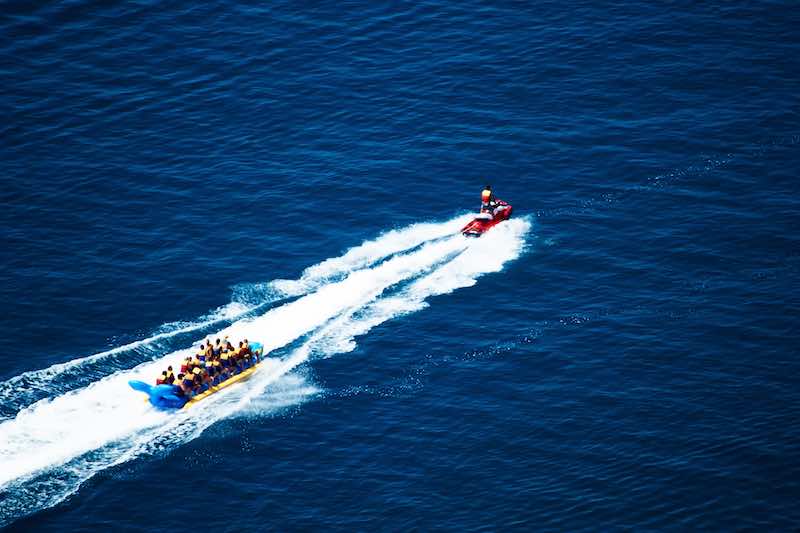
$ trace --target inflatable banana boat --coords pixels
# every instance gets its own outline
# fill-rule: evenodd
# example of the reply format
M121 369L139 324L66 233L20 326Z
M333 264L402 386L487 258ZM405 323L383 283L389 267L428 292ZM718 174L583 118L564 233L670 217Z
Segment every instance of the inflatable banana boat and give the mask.
M259 366L264 362L262 345L256 342L249 344L253 358L233 370L234 373L225 379L208 385L203 385L197 393L187 395L178 386L169 384L151 385L138 380L129 380L129 385L135 390L142 392L148 395L147 401L156 408L166 410L186 409L221 390L239 382L247 379L258 370Z

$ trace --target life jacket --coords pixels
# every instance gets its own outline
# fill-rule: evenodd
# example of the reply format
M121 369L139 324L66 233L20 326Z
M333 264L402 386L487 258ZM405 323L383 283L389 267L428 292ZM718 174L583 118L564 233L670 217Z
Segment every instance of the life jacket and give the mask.
M192 374L196 376L199 375L201 375L203 371L201 367L197 366L192 370Z
M218 355L221 353L222 349L223 348L221 344L217 344L213 347L212 351L213 355Z
M492 193L490 189L484 189L481 194L481 199L483 203L488 203L493 197Z
M173 384L175 380L175 376L173 372L169 372L167 376L167 380L166 380L168 384Z
M165 380L161 378L158 378L156 381L156 385L160 385L165 384Z

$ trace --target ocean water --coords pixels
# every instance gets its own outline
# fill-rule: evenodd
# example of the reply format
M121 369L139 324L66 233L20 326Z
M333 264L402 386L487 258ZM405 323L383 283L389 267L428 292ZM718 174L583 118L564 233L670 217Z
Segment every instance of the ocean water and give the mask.
M4 2L0 8L0 204L0 330L5 336L0 368L0 527L13 531L172 531L197 527L225 531L446 531L795 530L800 526L800 363L797 340L800 311L800 13L791 2L722 3L468 2L361 3L99 2ZM222 334L265 342L272 359L254 378L179 414L154 411L127 384L128 379L150 379L206 337ZM459 236L486 183L514 207L514 216L478 240Z

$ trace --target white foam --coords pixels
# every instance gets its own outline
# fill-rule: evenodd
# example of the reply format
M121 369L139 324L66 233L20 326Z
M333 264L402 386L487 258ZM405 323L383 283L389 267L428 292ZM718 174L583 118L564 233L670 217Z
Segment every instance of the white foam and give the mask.
M148 338L136 341L88 356L81 357L65 362L52 365L46 368L25 372L0 383L0 404L24 404L27 396L38 391L47 397L62 391L55 385L59 377L78 368L101 361L115 355L140 348L171 337L207 328L219 323L234 320L254 309L236 302L232 302L217 309L195 322L174 323L161 326L163 331Z
M315 354L327 356L350 351L356 348L355 337L365 334L375 327L393 318L419 310L427 306L426 299L432 296L446 294L458 289L474 285L480 276L501 270L506 263L518 257L522 252L525 245L525 236L530 230L531 224L529 218L511 220L496 227L482 237L471 242L464 252L425 276L419 278L398 294L380 299L353 314L340 316L320 333L312 348Z
M456 233L471 216L463 215L441 223L420 223L387 232L374 239L349 249L341 256L328 259L305 270L298 280L276 280L267 283L245 285L234 288L234 301L221 307L194 322L168 323L160 327L160 332L149 337L91 355L79 357L66 362L55 364L43 369L28 371L0 383L0 404L25 405L31 402L20 396L20 391L38 392L38 396L32 393L33 398L47 397L50 390L54 395L62 391L55 384L59 377L68 372L98 362L115 355L149 345L178 335L206 329L220 323L234 320L256 310L266 303L274 302L286 297L299 296L315 290L331 280L335 280L353 271L367 267L383 259L418 246L424 243ZM243 294L254 292L260 296L258 304L244 304L237 300L244 298ZM30 391L32 384L36 391Z
M11 480L29 475L46 467L63 463L72 458L111 443L133 433L165 422L166 415L152 410L126 385L129 379L151 380L166 364L179 365L180 361L189 351L183 349L155 362L145 363L132 370L119 372L81 389L50 399L40 401L19 412L16 418L0 423L0 487ZM323 287L316 292L274 309L255 319L241 321L221 331L218 335L261 340L268 351L284 346L350 308L357 308L378 296L387 288L428 269L464 246L464 239L459 235L448 240L431 243L412 253L396 256L374 268L355 272L343 280ZM280 376L300 362L296 356L279 363L277 372L267 369L265 376Z
M32 448L35 457L9 474L3 473L3 479L38 466L38 473L11 479L0 487L0 527L26 514L57 504L76 492L83 483L102 470L124 463L142 455L155 455L167 452L177 445L195 438L211 425L231 414L275 414L288 407L300 404L318 393L318 389L309 383L301 376L288 373L276 374L269 382L272 386L269 394L260 394L257 402L251 405L245 394L238 398L229 392L237 392L236 388L227 389L216 396L222 401L185 412L167 413L152 409L139 395L119 394L121 402L110 402L103 406L96 404L101 412L86 412L91 406L74 398L62 402L57 399L58 410L41 405L31 408L25 416L36 422L26 425L25 431L15 431L10 435L0 430L1 438L12 437L12 442L3 445L0 460L11 452L18 452L17 457L24 457L24 447ZM79 426L69 429L68 425L58 421L56 416L65 416ZM265 384L255 389L239 388L253 395L264 391ZM101 432L93 431L96 423L107 423L111 426ZM127 387L123 378L109 385ZM89 453L79 454L83 446L92 447ZM131 421L136 422L136 431L131 431ZM78 433L85 434L85 439L75 439ZM95 388L96 393L108 391ZM76 408L81 412L70 412ZM56 426L48 429L50 423Z
M445 222L416 223L401 229L388 231L373 240L367 241L358 246L349 249L341 256L328 259L304 270L298 280L274 280L269 286L279 293L288 296L303 294L315 289L324 283L336 279L343 274L370 266L380 260L414 248L426 242L456 234L472 217L472 215L461 215Z
M253 318L242 318L214 335L262 341L269 352L304 338L303 343L283 358L269 360L249 381L224 390L188 410L168 414L154 409L126 385L129 379L149 380L168 364L177 365L192 349L174 352L158 360L112 374L87 387L38 402L20 411L15 418L0 422L0 491L7 494L4 505L24 508L0 512L0 524L23 513L54 504L73 493L81 483L99 471L146 453L156 453L197 437L206 427L233 414L275 408L276 402L264 402L264 391L273 388L317 351L327 355L348 349L356 336L389 319L425 306L425 298L474 284L481 274L499 271L505 263L520 254L530 222L514 219L492 230L479 240L466 239L459 235L447 237L462 222L455 218L432 231L439 239L408 246L416 240L403 237L398 241L391 237L388 247L370 252L372 258L384 253L385 260L352 272L337 281L322 284L317 290ZM317 389L303 382L275 400L284 407L314 394ZM365 252L354 253L350 265L363 264ZM393 248L407 253L391 253Z

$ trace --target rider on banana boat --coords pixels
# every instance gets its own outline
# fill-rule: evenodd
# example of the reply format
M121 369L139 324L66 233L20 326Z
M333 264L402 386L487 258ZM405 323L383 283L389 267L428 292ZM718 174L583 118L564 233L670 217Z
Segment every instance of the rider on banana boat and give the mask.
M179 374L179 381L180 379L179 387L182 394L190 398L192 394L193 384L193 380L190 374Z
M224 368L227 373L231 367L231 362L232 364L231 358L229 353L225 350L220 352L219 359L223 368Z
M207 338L205 342L205 355L207 359L213 356L213 348L210 339Z
M188 355L181 363L180 370L176 378L172 365L162 372L156 381L156 385L170 384L178 387L180 395L191 397L209 388L222 382L261 361L261 354L252 352L247 339L240 341L237 348L225 337L223 341L217 339L214 345L208 340L201 344L193 357Z
M218 359L214 359L211 364L215 378L216 384L227 379L227 375L224 371L222 367L221 361Z
M204 361L206 360L206 354L207 352L204 344L201 343L196 353L196 356L199 360Z

